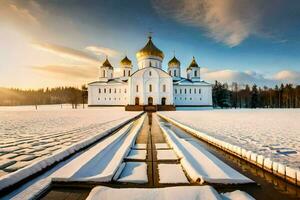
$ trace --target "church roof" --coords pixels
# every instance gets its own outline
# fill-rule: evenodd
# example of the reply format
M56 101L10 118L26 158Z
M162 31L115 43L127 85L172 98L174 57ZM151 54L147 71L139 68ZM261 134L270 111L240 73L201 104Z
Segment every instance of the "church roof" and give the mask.
M187 69L188 70L189 70L194 67L197 67L195 68L199 67L196 61L194 56L193 55L193 60L192 61Z
M168 62L168 66L171 67L179 67L180 66L180 62L175 56Z
M137 59L138 59L145 56L155 56L159 57L163 59L164 57L164 56L163 52L154 45L152 41L152 37L150 36L148 37L148 41L147 43L142 49L138 51L136 55Z
M126 55L125 58L124 58L120 61L121 67L131 67L132 63L133 62L129 59L128 58Z
M102 67L110 67L108 68L113 69L113 67L110 63L107 57L106 60L103 62Z

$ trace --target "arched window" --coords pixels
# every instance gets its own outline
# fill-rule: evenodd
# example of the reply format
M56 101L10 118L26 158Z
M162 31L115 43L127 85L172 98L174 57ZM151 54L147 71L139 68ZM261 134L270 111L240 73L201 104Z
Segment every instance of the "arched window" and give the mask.
M106 87L104 90L104 93L106 93Z
M166 85L164 83L163 88L163 92L166 92Z
M201 94L201 89L199 89L199 94Z
M190 87L190 92L189 90L190 94L192 93L192 89Z
M138 88L139 89L137 84L136 87L136 92L138 92Z
M196 88L194 88L194 94L196 94Z
M185 87L185 95L187 93L187 89Z
M182 94L182 89L180 89L180 94Z
M171 71L170 69L169 74L171 77Z
M150 70L149 72L149 76L152 76L152 72Z
M109 90L109 93L111 93L111 87Z
M149 88L149 92L152 92L152 85L150 83Z
M128 76L130 76L130 69L128 72Z
M124 73L126 73L124 69L123 71L123 75L125 78L126 74Z
M177 89L175 89L175 94L177 94Z
M114 93L117 93L117 89L115 87Z
M103 70L103 77L106 77L105 70Z
M194 76L197 77L197 71L195 69L194 74Z
M176 71L175 69L174 72L174 76L177 76Z
M126 91L128 90L124 89L124 93L128 92Z
M101 88L99 88L99 93L101 93Z

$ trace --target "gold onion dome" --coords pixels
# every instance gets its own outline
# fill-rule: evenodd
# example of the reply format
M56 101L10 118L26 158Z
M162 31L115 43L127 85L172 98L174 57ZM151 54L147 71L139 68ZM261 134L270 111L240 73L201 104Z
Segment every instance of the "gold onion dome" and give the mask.
M199 67L196 61L194 56L193 55L193 60L192 61L187 69L188 70L192 68L198 68Z
M168 62L168 66L171 67L179 67L180 66L180 62L175 56Z
M124 67L131 67L132 63L133 62L129 59L128 58L126 55L125 58L123 58L120 62L121 66Z
M106 58L107 59L103 62L102 67L107 67L111 69L113 69L113 67L108 60L107 56Z
M141 50L137 52L136 57L137 55L137 59L141 58L145 56L156 56L161 58L162 60L164 57L164 56L163 52L154 45L152 41L152 37L150 36L148 37L148 41L147 43Z

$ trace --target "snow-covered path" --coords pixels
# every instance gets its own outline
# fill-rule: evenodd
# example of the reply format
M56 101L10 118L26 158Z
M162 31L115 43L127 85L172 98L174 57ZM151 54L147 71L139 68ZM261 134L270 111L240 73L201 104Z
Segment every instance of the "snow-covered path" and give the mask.
M206 150L198 143L194 139L188 138L180 138L167 126L171 126L166 122L160 122L163 131L168 142L173 148L177 154L181 157L181 163L186 172L193 181L202 183L206 182L211 183L231 184L248 183L252 183L253 181L238 172L217 158Z

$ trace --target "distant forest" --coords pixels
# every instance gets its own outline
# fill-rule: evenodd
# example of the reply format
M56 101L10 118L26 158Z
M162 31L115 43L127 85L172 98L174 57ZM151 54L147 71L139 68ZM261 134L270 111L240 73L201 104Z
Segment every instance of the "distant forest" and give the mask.
M234 82L232 85L224 84L216 81L213 87L213 106L223 108L300 108L300 85L294 86L291 84L282 84L273 88L266 87L259 87L256 85L251 86L247 85L240 85ZM0 106L32 105L59 104L71 104L74 109L80 104L87 103L87 89L85 85L80 88L70 87L61 87L32 90L24 90L12 88L0 88Z
M80 104L87 103L87 89L84 85L80 88L70 87L61 87L32 90L24 90L12 88L8 89L9 88L0 88L0 106L7 106L28 105L35 105L58 104L72 104L72 108L76 108Z

